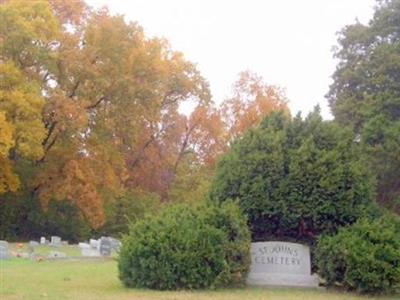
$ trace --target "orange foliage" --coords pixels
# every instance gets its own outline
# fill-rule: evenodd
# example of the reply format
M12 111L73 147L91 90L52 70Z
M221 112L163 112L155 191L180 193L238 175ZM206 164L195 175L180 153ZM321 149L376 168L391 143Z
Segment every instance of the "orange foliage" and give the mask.
M289 114L289 110L287 106L287 100L282 90L277 87L268 85L264 83L262 78L256 74L248 71L246 71L239 74L239 78L233 86L233 96L224 101L221 108L221 113L228 129L229 140L231 141L236 138L242 135L247 129L256 127L269 112L282 110Z

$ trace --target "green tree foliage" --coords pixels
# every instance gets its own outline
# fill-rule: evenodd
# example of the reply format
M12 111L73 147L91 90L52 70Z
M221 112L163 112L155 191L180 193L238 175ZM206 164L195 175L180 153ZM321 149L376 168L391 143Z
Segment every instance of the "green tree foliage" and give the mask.
M83 218L78 208L68 201L59 201L51 200L45 212L42 209L38 199L27 194L19 193L16 195L12 195L8 194L0 198L0 239L12 241L17 241L33 239L37 240L43 236L49 237L53 235L58 235L70 242L77 242L91 237L91 230L89 225Z
M275 113L267 117L257 129L250 130L233 144L232 149L219 162L210 193L211 200L222 203L228 199L238 199L240 206L248 216L253 240L282 239L306 241L312 242L317 234L336 232L338 227L355 222L373 204L374 185L362 159L359 147L354 142L354 138L351 131L344 129L332 122L322 120L317 109L304 120L299 116L292 119L282 113Z
M168 207L157 216L149 216L133 225L128 235L124 238L119 260L119 276L125 286L132 287L142 287L165 290L176 289L194 289L214 287L236 283L244 283L249 265L250 234L246 222L237 205L228 202L219 207L207 206L195 207L181 204Z
M137 191L128 192L111 202L105 207L106 219L105 225L98 229L100 235L106 235L118 237L128 233L130 225L141 219L147 214L156 214L161 207L160 199L158 195L145 192L141 192Z
M335 54L339 62L333 77L334 81L327 96L335 118L340 124L351 126L360 137L366 152L370 155L371 168L378 176L378 201L400 213L400 73L400 0L379 0L373 18L367 26L359 23L347 26L342 31L339 38L339 46Z
M327 280L327 285L332 285L339 284L350 290L355 290L362 293L381 293L394 292L400 288L400 218L388 215L382 217L374 220L362 219L356 223L349 227L340 229L338 234L333 236L323 236L319 239L316 253L320 275Z

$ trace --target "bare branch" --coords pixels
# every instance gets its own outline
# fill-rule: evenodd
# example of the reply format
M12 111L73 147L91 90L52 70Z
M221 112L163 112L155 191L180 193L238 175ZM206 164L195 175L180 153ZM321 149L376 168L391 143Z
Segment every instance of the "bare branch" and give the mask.
M85 109L93 109L97 107L102 102L105 100L106 100L106 96L102 96L104 97L99 98L99 100L98 100L94 103L85 107Z

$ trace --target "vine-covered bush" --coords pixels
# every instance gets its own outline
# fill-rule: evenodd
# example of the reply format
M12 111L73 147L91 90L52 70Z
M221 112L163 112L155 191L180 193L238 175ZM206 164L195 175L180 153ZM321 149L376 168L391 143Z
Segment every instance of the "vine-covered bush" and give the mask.
M400 220L393 216L384 216L373 221L366 219L361 220L349 227L341 229L337 235L331 236L323 236L319 238L316 254L320 275L325 278L329 286L337 284L341 285L350 290L355 290L361 293L380 293L393 292L400 287Z
M281 239L308 242L312 243L317 235L324 233L335 233L339 227L353 223L365 213L372 205L374 197L374 183L369 174L361 152L351 131L340 127L333 122L323 121L317 109L304 120L299 116L292 118L282 113L274 113L267 117L258 128L249 131L240 139L235 142L230 151L219 162L210 192L211 199L218 204L229 199L238 200L241 207L248 217L253 240L262 240Z
M250 234L246 224L246 220L235 203L228 202L220 207L210 206L193 207L186 205L177 205L168 207L158 215L148 216L134 224L130 229L129 234L124 237L119 259L119 276L124 285L130 287L141 287L164 290L208 288L243 282L247 274L249 263Z

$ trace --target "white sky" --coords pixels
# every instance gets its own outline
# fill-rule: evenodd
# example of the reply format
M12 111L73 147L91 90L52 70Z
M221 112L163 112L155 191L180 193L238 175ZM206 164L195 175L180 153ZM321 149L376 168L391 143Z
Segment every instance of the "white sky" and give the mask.
M204 77L209 81L214 101L219 103L230 94L232 84L237 78L238 72L249 69L256 72L263 77L268 84L278 85L285 88L289 99L289 105L293 114L299 111L306 113L316 105L320 104L324 118L331 118L325 95L328 90L336 63L332 56L332 46L336 45L337 33L343 26L353 23L357 17L364 24L372 17L375 0L369 0L196 0L87 0L88 4L95 7L108 6L112 13L124 14L127 20L138 21L147 35L164 37L169 40L174 50L182 51L188 59L196 64Z

